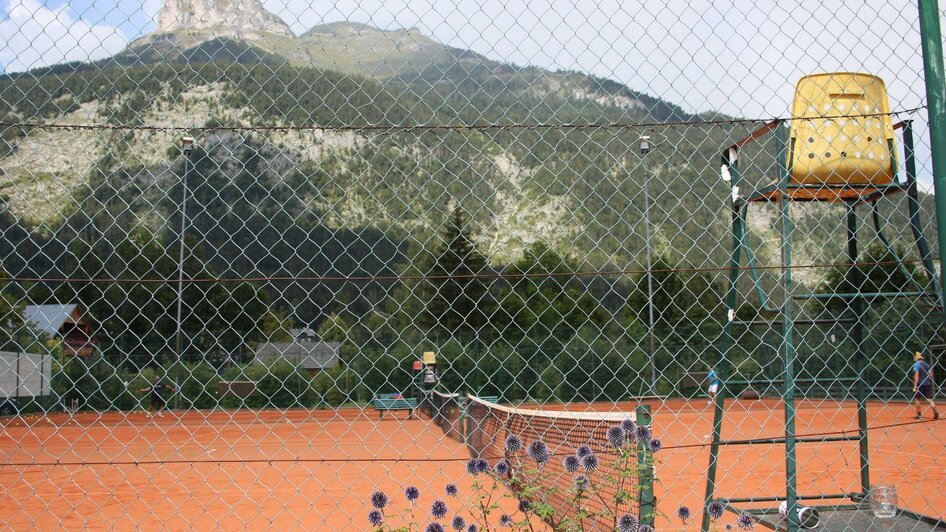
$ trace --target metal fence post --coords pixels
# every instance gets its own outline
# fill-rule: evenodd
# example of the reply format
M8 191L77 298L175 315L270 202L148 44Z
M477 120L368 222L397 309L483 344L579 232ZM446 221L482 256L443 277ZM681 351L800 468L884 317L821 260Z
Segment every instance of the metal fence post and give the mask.
M649 447L649 441L640 440L638 444L638 468L640 492L640 523L653 526L656 515L656 503L653 491L653 480L655 476L653 457ZM651 411L649 405L641 404L636 407L636 418L638 426L651 427Z
M938 0L918 0L922 54L923 58L930 133L930 145L931 149L939 250L941 256L946 248L946 78L944 78L944 65L940 15ZM941 260L940 277L940 290L946 290L946 269L942 268ZM942 317L946 324L946 314Z

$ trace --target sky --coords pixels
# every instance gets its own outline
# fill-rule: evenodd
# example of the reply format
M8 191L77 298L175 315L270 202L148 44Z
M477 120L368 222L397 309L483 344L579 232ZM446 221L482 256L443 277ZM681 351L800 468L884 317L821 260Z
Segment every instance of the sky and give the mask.
M587 72L619 81L634 89L671 101L692 112L715 111L746 117L785 116L798 78L811 73L842 70L871 72L886 80L893 110L917 107L925 103L918 17L915 0L799 0L738 0L731 2L696 0L639 1L522 0L262 0L265 7L288 23L297 34L315 25L342 20L362 22L384 29L415 27L445 44L472 50L499 61ZM119 51L129 40L152 30L163 0L128 1L123 0L0 0L0 64L8 72L69 60L101 59ZM931 176L925 113L915 113L920 180L928 184Z

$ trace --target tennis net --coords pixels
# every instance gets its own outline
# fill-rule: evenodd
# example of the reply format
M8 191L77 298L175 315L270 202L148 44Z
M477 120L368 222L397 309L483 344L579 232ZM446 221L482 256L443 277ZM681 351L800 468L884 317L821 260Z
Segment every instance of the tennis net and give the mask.
M444 434L460 442L464 442L464 433L462 424L461 409L462 408L460 395L444 393L437 391L432 391L426 404L425 412L429 415L433 422L441 428Z
M609 443L608 430L627 420L649 424L649 416L638 416L633 412L574 412L538 410L503 406L470 395L465 406L467 443L473 456L494 459L505 456L516 471L520 485L536 487L533 497L539 497L555 511L547 521L557 527L564 519L577 524L578 514L583 512L584 526L597 530L615 529L617 519L624 514L641 515L642 479L653 479L652 474L645 474L639 464L648 463L646 452L638 452L640 443L630 444L623 456ZM592 472L582 467L572 473L565 468L565 456L575 455L580 446L590 447L600 463ZM529 453L530 443L541 440L547 445L549 460L539 467ZM576 504L576 479L579 475L589 480L580 505ZM521 448L510 453L506 447L506 438L513 435L522 442ZM625 494L618 501L617 493Z

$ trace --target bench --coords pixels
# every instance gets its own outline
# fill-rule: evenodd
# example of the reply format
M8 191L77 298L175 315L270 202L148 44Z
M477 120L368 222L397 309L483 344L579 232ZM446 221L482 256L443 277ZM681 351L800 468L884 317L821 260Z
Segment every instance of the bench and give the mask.
M708 382L708 372L702 371L704 372L688 372L683 375L680 380L680 387L684 389L695 388L703 388L704 384Z
M379 413L379 419L383 419L383 415L387 411L408 410L408 419L412 418L417 407L417 398L405 398L397 394L377 394L373 400L373 406Z
M256 394L256 382L252 381L240 381L242 380L226 381L218 381L218 395L222 398L231 396L244 399Z

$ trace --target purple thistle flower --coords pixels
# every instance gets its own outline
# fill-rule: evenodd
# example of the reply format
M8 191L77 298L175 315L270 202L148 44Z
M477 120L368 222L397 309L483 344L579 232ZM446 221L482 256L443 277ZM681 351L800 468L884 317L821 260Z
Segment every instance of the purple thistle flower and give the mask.
M465 528L466 524L464 519L461 515L457 515L453 517L451 523L451 527L457 531L461 531Z
M490 468L489 464L486 459L478 458L475 462L475 468L477 473L484 473L484 474L488 472Z
M574 473L579 469L580 465L580 461L578 457L574 455L567 455L563 460L563 466L566 471L570 473Z
M543 463L549 461L549 451L547 445L541 439L533 442L529 445L528 452L529 456L538 463Z
M623 429L619 426L615 426L608 429L607 434L607 438L610 445L615 448L619 448L622 447L625 441L625 433Z
M751 516L744 513L740 514L737 520L737 524L740 529L749 530L753 530L754 526L754 522Z
M726 524L725 526L725 530L730 531L731 531L733 527L732 526L731 524Z
M476 524L470 524L467 529L467 532L478 532L478 528Z
M722 504L716 501L708 503L706 510L708 515L715 520L721 518L724 512L724 508Z
M458 492L458 487L454 484L451 483L446 485L445 490L446 494L449 496L453 496L453 497L457 496Z
M582 458L582 465L586 471L591 472L595 471L599 466L599 460L597 456L593 454L589 454Z
M618 528L620 532L632 532L637 525L637 519L633 516L629 514L623 514L618 520Z
M441 518L445 516L448 510L448 508L445 502L441 500L437 500L432 503L431 510L431 515L436 518Z
M499 460L494 467L494 471L497 476L503 476L507 475L510 469L510 466L507 460Z
M649 427L639 425L635 430L636 439L641 442L647 443L651 438L651 431Z
M503 513L500 517L499 521L499 525L505 527L511 527L514 523L513 519L508 515Z
M371 499L371 503L376 509L380 510L384 508L388 503L388 498L382 491L377 491L372 494Z
M368 520L371 525L376 527L381 526L383 521L383 517L381 512L377 510L374 510L368 513Z
M586 445L583 445L578 447L576 451L576 455L578 458L582 458L593 453L590 447Z
M654 528L651 526L646 524L642 524L637 527L637 532L655 532Z
M434 522L436 523L431 523L427 525L426 530L426 532L445 532L445 530L441 524Z
M515 453L519 451L522 447L522 443L519 437L515 435L509 435L505 441L505 448L507 452L511 453Z
M681 520L685 524L687 520L691 517L691 512L687 506L680 506L677 511L677 515Z
M621 422L621 428L627 433L633 433L636 429L636 422L632 419L628 418Z
M518 505L518 507L519 511L524 513L528 512L531 508L531 502L527 499L520 499Z
M652 453L656 453L662 449L662 443L660 439L652 439L649 443L650 450Z
M419 489L413 486L409 486L405 491L405 496L408 501L412 502L416 501L419 497Z
M470 459L467 463L466 468L467 472L472 475L477 475L478 471L477 470L477 460L475 459Z
M586 490L588 486L589 482L588 478L583 475L579 475L574 478L574 483L577 490L582 491Z

